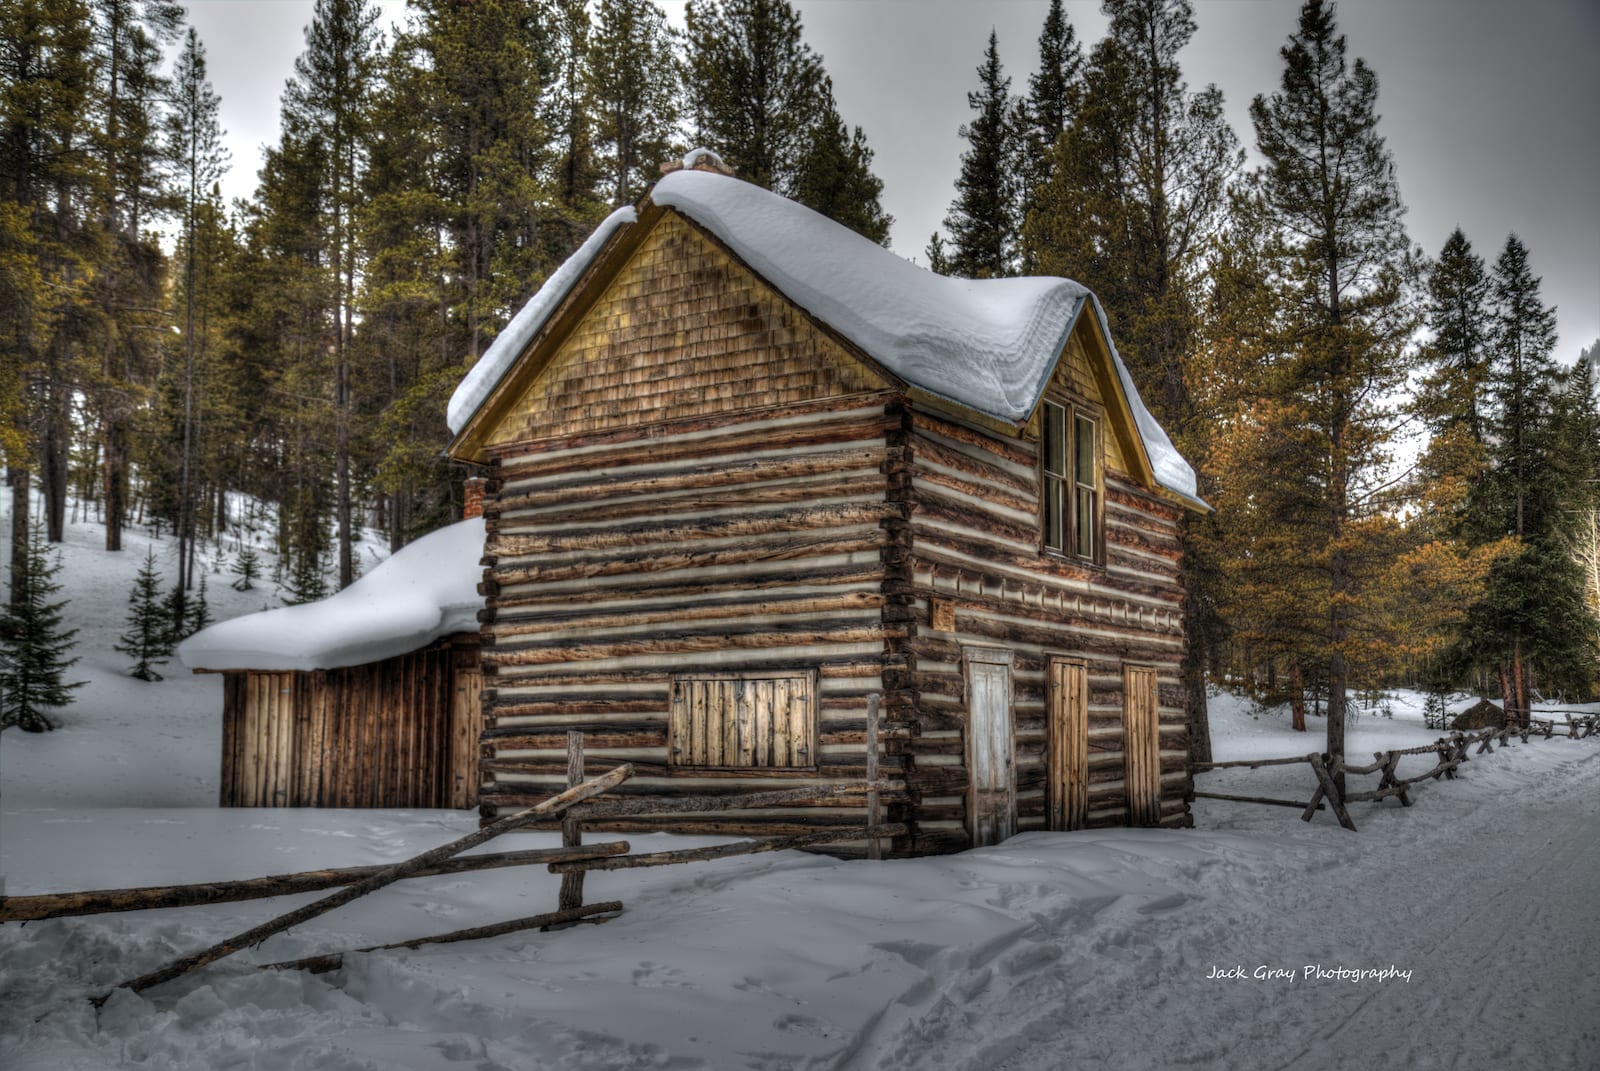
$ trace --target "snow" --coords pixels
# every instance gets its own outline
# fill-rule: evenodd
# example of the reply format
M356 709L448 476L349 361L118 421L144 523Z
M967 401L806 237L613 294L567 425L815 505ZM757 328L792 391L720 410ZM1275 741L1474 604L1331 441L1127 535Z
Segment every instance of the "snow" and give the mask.
M453 394L447 409L447 424L453 434L459 434L569 291L615 234L637 218L633 206L624 206L613 211L596 229L574 254L554 271L469 370Z
M315 896L0 925L0 1065L11 1071L112 1068L398 1071L620 1068L886 1069L1206 1068L1591 1068L1600 1066L1600 1031L1589 1014L1600 936L1592 916L1600 859L1600 739L1520 742L1471 759L1457 780L1420 783L1410 809L1391 801L1352 808L1360 833L1344 832L1326 812L1303 824L1291 809L1196 800L1196 830L1115 829L1018 836L1001 845L941 858L867 863L788 852L588 877L587 900L621 899L625 913L602 925L351 957L336 973L266 972L253 965L536 914L554 908L560 879L534 867L404 881L142 996L121 991L97 1013L82 998L293 908ZM110 648L127 594L147 540L134 536L120 557L94 550L89 526L71 526L65 555L70 624L86 628L78 676L91 681L51 735L6 734L0 752L0 868L13 894L250 877L318 867L393 863L477 828L471 811L214 809L222 687L215 675L134 682ZM1284 717L1222 695L1212 703L1217 758L1281 757L1321 750L1321 719L1295 734ZM1350 754L1429 743L1417 695L1403 693L1375 707L1357 705ZM1202 791L1307 798L1310 774L1301 766L1201 774ZM628 834L636 851L713 843L713 839ZM559 835L525 833L490 842L482 852L554 845ZM263 597L227 592L212 578L215 605L239 613Z
M183 663L191 669L313 670L364 664L416 650L451 632L477 631L485 526L483 518L473 518L439 529L413 542L333 596L314 603L283 607L218 623L186 640L177 651Z
M1103 310L1089 289L1071 280L1047 277L970 280L945 277L927 271L802 205L754 185L721 174L685 168L661 177L648 196L654 204L674 208L708 229L790 300L839 332L906 383L1010 424L1024 422L1037 406L1072 327L1086 307L1092 308L1107 341L1112 339ZM450 427L458 433L593 258L618 222L614 214L532 299L464 380L450 404ZM1195 474L1143 403L1124 363L1112 344L1111 356L1158 483L1183 497L1198 501Z

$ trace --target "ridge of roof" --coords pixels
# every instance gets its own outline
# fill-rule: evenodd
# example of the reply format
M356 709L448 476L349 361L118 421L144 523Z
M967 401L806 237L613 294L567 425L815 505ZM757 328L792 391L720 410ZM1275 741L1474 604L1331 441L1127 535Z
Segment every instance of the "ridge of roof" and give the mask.
M723 174L686 167L664 175L641 202L675 210L706 229L797 306L835 330L894 375L925 392L1015 427L1026 422L1042 397L1066 339L1086 307L1092 307L1155 478L1162 487L1201 507L1195 474L1142 401L1110 334L1104 310L1091 291L1074 281L1051 276L972 280L936 275L791 199ZM638 219L634 208L622 208L610 215L569 260L556 270L471 369L451 400L448 423L458 435L614 235Z

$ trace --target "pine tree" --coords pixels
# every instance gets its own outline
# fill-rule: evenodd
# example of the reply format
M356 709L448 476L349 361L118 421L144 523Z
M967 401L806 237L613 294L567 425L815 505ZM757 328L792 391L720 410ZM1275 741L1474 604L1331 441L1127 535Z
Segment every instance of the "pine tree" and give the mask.
M1394 425L1385 405L1407 374L1406 345L1414 324L1405 296L1410 265L1393 160L1377 128L1377 78L1362 59L1347 63L1345 38L1336 31L1332 8L1320 0L1307 0L1285 48L1281 90L1255 98L1250 109L1265 167L1260 183L1260 203L1276 238L1274 277L1293 344L1276 371L1275 406L1266 436L1285 445L1283 473L1295 475L1296 482L1283 481L1284 523L1300 534L1308 591L1323 611L1316 633L1317 669L1328 681L1327 751L1336 761L1344 756L1347 698L1364 584L1384 565L1375 537L1385 528L1389 502L1380 473Z
M892 220L881 208L882 182L870 171L873 154L860 127L847 130L834 102L831 81L825 78L822 93L824 104L813 127L811 144L801 161L791 191L793 199L880 244L887 243Z
M1481 261L1460 229L1454 230L1428 274L1427 325L1433 337L1421 356L1428 366L1413 406L1429 432L1429 442L1418 464L1419 497L1425 506L1417 521L1431 536L1448 539L1466 538L1473 514L1481 509L1485 473L1489 465L1483 397L1487 378L1490 323L1489 284Z
M247 545L241 549L233 571L238 578L232 585L237 591L248 591L253 589L255 580L261 576L259 555L253 547Z
M61 628L65 600L50 603L49 598L61 589L54 579L60 567L60 557L48 555L42 525L31 526L22 568L11 571L12 598L0 616L0 647L10 664L0 669L0 729L16 726L27 732L44 732L53 728L46 711L70 704L73 691L84 682L65 683L63 678L67 669L78 661L76 657L65 657L78 630Z
M686 87L697 141L715 149L740 178L784 194L810 144L810 134L823 79L822 61L802 39L801 19L786 0L690 0L686 13Z
M79 0L0 0L0 19L5 47L0 49L0 254L6 270L0 273L0 341L7 359L0 362L1 404L6 414L7 478L12 497L12 570L19 575L27 570L32 485L36 477L45 489L48 534L58 539L66 486L66 451L73 425L68 411L77 390L73 341L62 329L88 320L85 295L92 283L96 262L85 247L81 211L90 198L96 171L89 149L95 88L91 9Z
M327 585L319 555L312 553L295 554L288 582L289 591L284 601L286 605L299 605L318 601L328 596Z
M1037 192L1049 183L1052 169L1050 163L1055 145L1068 128L1075 113L1075 101L1080 91L1084 62L1081 48L1074 29L1066 17L1061 0L1052 0L1039 39L1039 69L1029 76L1029 93L1018 103L1015 122L1020 138L1022 155L1019 221L1024 228L1034 209ZM1031 246L1023 243L1023 269L1026 274L1039 274Z
M1552 357L1556 336L1555 309L1544 306L1540 296L1540 279L1532 274L1527 248L1512 234L1494 267L1492 281L1494 311L1489 368L1490 394L1496 411L1494 456L1497 490L1493 521L1502 532L1519 536L1553 530L1554 490L1541 463L1541 430L1549 421L1554 398L1555 365Z
M954 275L970 278L1002 277L1016 274L1018 233L1017 178L1015 172L1017 136L1009 94L1010 78L1004 75L998 53L997 35L992 29L983 62L978 68L979 90L967 93L969 107L977 116L959 129L960 136L968 142L956 183L957 195L943 223L951 238L950 266Z
M178 510L175 520L178 537L178 587L185 590L191 583L196 533L194 511L197 476L197 362L204 361L206 339L201 329L205 299L196 290L214 285L214 266L201 250L201 211L209 188L223 175L228 154L221 144L222 131L218 117L220 103L207 78L205 52L194 30L190 27L175 66L172 82L174 107L167 118L165 152L178 177L183 204L182 269L183 351L181 445L179 453Z
M354 325L356 281L360 273L359 238L355 211L364 159L365 133L378 64L378 11L364 0L317 0L312 25L306 30L306 49L295 62L295 76L287 85L283 100L284 129L320 143L323 163L321 204L326 210L320 246L327 275L325 312L331 328L332 373L335 425L333 450L339 583L342 588L353 581L353 499L356 493L351 474L352 407L350 354Z
M183 632L185 637L195 634L209 626L213 619L208 605L206 575L202 573L197 587L190 602Z
M634 202L657 176L657 166L668 159L676 138L677 121L682 109L673 33L662 10L651 0L600 0L596 7L596 26L590 41L590 64L597 124L595 138L606 173L613 206Z
M129 675L144 681L155 681L163 679L154 667L168 660L172 653L174 638L173 616L170 603L161 596L161 577L156 568L153 548L148 548L146 559L137 575L129 597L130 607L125 631L113 648L136 661Z

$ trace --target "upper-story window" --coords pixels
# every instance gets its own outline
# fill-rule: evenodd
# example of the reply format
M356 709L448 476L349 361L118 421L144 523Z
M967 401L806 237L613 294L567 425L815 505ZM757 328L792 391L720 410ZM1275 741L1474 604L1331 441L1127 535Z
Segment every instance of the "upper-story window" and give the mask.
M1043 499L1043 546L1047 551L1091 561L1100 561L1102 543L1099 474L1100 464L1098 422L1094 417L1070 405L1045 400L1041 444Z

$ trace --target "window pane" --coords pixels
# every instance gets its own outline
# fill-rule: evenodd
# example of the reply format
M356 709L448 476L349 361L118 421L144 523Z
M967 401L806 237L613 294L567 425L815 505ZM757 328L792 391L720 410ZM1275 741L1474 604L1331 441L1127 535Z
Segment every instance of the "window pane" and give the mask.
M1093 421L1080 415L1075 417L1075 468L1077 483L1095 485L1095 464L1096 460L1095 439L1095 425Z
M1045 479L1044 523L1045 535L1044 542L1046 547L1057 550L1065 550L1063 527L1064 512L1063 491L1063 484L1061 480L1047 475Z
M1066 458L1065 410L1060 406L1047 402L1045 406L1044 435L1044 464L1046 472L1062 476L1067 475Z
M1092 558L1095 554L1095 494L1092 489L1079 486L1077 490L1076 499L1076 510L1074 518L1075 552L1081 557Z

